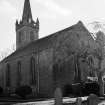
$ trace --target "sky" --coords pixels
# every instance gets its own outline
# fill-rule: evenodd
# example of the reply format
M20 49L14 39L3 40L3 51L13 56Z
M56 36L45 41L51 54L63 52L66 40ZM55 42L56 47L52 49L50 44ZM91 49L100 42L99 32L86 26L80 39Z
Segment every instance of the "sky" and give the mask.
M30 0L31 7L33 18L35 21L38 16L40 24L39 38L44 37L47 35L49 35L63 29L73 25L74 24L76 24L80 19L86 26L94 21L97 21L105 23L105 0ZM22 16L24 1L25 0L0 0L0 53L4 51L5 51L9 52L13 45L15 45L16 40L15 23L16 19L20 20Z

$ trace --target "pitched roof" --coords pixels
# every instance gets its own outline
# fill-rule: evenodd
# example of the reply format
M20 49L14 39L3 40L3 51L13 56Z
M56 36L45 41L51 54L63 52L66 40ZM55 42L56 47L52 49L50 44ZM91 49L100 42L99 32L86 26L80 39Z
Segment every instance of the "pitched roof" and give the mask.
M53 45L55 42L57 37L63 33L68 31L76 29L74 30L81 30L79 31L83 30L88 32L90 36L90 34L88 30L87 30L81 21L80 20L77 24L73 25L72 26L57 32L50 35L46 37L40 39L32 42L29 44L25 46L20 48L4 59L3 61L6 60L11 57L21 53L22 52L28 49L29 50L33 50L34 52L37 51L43 50L50 47L50 48L54 46Z

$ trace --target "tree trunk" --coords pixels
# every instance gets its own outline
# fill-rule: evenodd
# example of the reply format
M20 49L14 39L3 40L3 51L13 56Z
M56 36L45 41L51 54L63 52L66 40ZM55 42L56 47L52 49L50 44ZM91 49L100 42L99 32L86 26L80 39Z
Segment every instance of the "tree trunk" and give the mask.
M98 69L99 73L98 71L98 77L99 89L100 96L103 96L104 94L104 84L102 79L103 73L103 71L101 69L101 65L102 59L100 59L99 62L98 66L99 64L99 69L98 67L99 71Z
M100 71L98 77L99 88L99 92L100 96L103 96L104 94L104 84L102 78L103 73L104 72Z

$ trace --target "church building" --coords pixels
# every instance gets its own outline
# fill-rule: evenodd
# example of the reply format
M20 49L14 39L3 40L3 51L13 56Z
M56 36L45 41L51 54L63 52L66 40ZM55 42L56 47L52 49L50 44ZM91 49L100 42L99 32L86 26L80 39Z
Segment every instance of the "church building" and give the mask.
M46 37L42 38L39 39L39 30L40 26L38 18L36 19L38 20L34 21L29 0L25 0L23 13L22 18L22 20L18 21L17 19L16 24L16 51L4 59L0 62L0 85L4 90L6 92L8 87L11 91L14 91L17 87L27 85L31 87L36 95L39 94L43 95L47 97L53 97L54 91L58 86L62 88L62 89L67 85L80 82L83 81L87 81L88 74L89 76L90 74L88 64L85 60L87 56L91 56L93 51L96 47L95 41L94 40L90 33L81 21L67 28L52 34Z

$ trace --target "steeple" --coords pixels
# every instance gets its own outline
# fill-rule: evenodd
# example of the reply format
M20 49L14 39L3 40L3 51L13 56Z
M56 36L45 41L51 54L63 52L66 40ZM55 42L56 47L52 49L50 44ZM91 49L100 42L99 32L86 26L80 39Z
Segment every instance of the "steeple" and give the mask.
M33 20L32 15L31 9L30 2L29 0L25 0L24 5L23 11L22 20L18 21L17 19L15 24L16 26L16 49L20 48L24 46L25 46L33 41L38 40L39 36L39 22L38 17L36 21Z
M30 5L30 1L29 0L25 0L24 5L23 13L22 20L24 22L25 22L29 23L33 21L32 16L31 8Z

